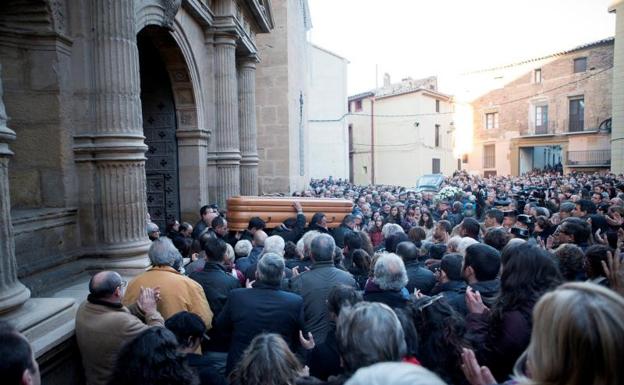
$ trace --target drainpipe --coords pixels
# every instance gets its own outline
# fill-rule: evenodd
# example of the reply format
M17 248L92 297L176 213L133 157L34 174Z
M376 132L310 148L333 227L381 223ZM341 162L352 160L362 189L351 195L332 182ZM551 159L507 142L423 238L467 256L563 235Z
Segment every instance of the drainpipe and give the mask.
M374 103L375 101L374 96L371 99L371 184L375 185L375 141L374 120Z

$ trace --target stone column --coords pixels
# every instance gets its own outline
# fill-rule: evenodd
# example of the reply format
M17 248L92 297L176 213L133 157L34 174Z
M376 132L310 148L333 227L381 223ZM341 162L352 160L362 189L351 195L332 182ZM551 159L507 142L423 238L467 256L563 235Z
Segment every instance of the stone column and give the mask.
M257 130L255 105L256 107L255 95L256 91L255 86L255 76L257 59L254 57L248 57L240 60L238 70L238 89L240 137L241 161L240 173L241 179L241 195L258 195L258 169L259 159L257 149Z
M224 208L228 197L240 195L240 172L241 156L239 144L239 121L236 61L235 53L237 37L233 34L225 33L216 33L214 37L215 53L215 103L216 127L215 131L217 174L217 204Z
M624 173L624 0L615 0L608 10L616 13L616 21L614 51L613 81L612 96L612 121L611 144L611 171L615 173Z
M30 298L30 291L21 283L17 280L17 265L15 257L15 248L12 223L10 210L11 210L8 169L9 159L13 154L8 145L9 142L15 140L15 133L6 126L7 119L2 96L2 85L0 79L0 313L6 312L16 307L21 305Z
M93 0L91 4L93 25L93 75L95 123L91 134L76 136L75 149L77 162L89 162L94 166L95 178L92 182L94 193L94 223L96 235L95 256L105 257L95 268L139 268L147 264L146 252L150 244L145 233L147 210L146 201L145 150L141 112L138 50L136 40L134 0Z

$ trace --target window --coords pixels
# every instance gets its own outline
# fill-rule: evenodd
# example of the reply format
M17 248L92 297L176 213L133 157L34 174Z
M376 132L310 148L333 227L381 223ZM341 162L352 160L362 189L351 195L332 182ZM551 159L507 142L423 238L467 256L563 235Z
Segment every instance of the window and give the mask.
M437 174L435 173L440 173L440 159L438 158L432 158L432 173Z
M548 125L548 106L545 105L541 106L535 106L535 134L543 134L547 133Z
M436 124L435 127L435 147L439 147L440 145L440 125Z
M587 69L587 58L585 57L581 57L583 58L578 58L574 59L574 73L578 73L585 72Z
M542 78L541 69L535 69L534 72L534 79L533 77L534 83L540 83L542 82Z
M439 113L440 111L440 100L435 100L435 109L436 113Z
M354 103L354 108L356 112L358 112L362 111L362 100L356 100Z
M497 129L499 125L499 120L497 111L493 113L486 113L486 129Z
M569 132L578 132L584 130L584 99L585 98L581 97L570 99L569 112Z
M495 146L496 145L493 144L489 145L485 145L484 148L484 159L483 163L484 165L483 167L488 169L495 168Z

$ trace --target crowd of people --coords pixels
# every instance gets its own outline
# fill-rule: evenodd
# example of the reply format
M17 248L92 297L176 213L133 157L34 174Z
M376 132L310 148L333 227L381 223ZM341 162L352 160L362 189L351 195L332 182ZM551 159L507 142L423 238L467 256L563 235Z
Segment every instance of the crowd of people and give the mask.
M393 186L359 186L331 178L311 181L309 189L294 194L293 216L271 230L261 218L252 218L245 232L229 232L226 215L215 206L202 206L197 224L170 222L162 235L157 226L149 226L151 268L127 282L115 271L102 271L91 276L88 299L80 306L76 319L76 336L88 385L127 384L232 384L236 385L359 384L487 385L500 384L624 385L624 274L621 257L624 240L624 179L621 175L534 173L520 177L481 177L458 172L446 179L439 191L421 191ZM1 374L11 384L37 384L38 370L26 339L8 325L0 325ZM306 213L296 200L310 197L352 199L354 209L336 228L329 228L324 213Z

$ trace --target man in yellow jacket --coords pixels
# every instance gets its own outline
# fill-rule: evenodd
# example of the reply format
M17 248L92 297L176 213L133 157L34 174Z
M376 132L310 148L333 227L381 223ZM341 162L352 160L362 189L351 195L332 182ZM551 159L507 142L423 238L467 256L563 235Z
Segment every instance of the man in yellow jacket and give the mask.
M211 328L213 315L201 285L195 281L183 275L175 268L182 261L182 257L171 241L165 238L161 238L152 242L148 254L153 266L138 276L129 283L123 302L126 306L135 302L138 298L142 287L158 287L160 291L160 298L158 302L158 310L165 320L182 310L194 313L201 317L206 325L207 329Z

